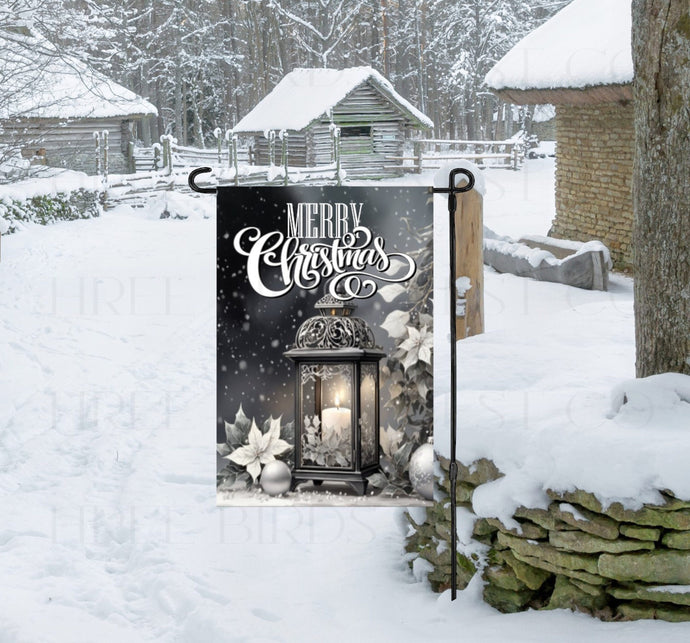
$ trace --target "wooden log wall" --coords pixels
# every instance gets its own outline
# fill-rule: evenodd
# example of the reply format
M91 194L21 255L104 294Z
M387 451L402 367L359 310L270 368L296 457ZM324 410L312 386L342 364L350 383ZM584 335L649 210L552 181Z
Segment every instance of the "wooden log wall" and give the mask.
M341 163L349 178L382 178L402 175L402 161L386 158L393 156L402 156L405 134L405 117L394 104L384 96L370 83L364 83L333 108L333 122L341 128ZM330 122L325 119L319 123L320 129L314 128L314 154L324 156L330 153L330 133L328 129ZM370 151L364 151L361 138L357 136L351 141L344 130L348 127L366 127L371 126L371 142ZM322 135L316 138L317 131L322 131L325 126L328 139ZM323 149L326 142L327 148Z
M289 165L296 167L305 167L309 165L307 162L307 136L303 133L294 133L290 132L288 138L288 151ZM262 134L254 136L254 163L257 165L269 165L269 142ZM282 143L276 132L275 147L275 165L281 165L281 155Z
M43 159L46 165L83 171L89 174L96 174L94 131L108 130L109 136L109 167L111 173L123 173L128 171L127 148L129 141L133 139L130 120L118 117L110 119L77 119L63 123L57 119L28 119L12 122L3 121L0 143L23 148L22 154L27 158Z
M406 118L396 105L389 100L371 83L364 83L333 108L331 121L341 128L341 163L349 178L382 178L402 175L402 160L388 158L402 156L405 136ZM325 116L301 133L289 133L289 165L297 167L312 167L333 163L333 148L330 117ZM255 161L256 165L267 165L269 161L269 141L262 135L254 135ZM347 127L371 128L370 133L348 136ZM279 164L280 150L280 141L276 136L276 164Z

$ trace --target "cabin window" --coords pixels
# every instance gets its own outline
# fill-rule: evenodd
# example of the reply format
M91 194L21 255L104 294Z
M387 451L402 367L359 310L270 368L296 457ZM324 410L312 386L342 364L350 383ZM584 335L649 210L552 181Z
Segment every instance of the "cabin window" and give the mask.
M372 128L369 126L346 126L341 128L340 132L341 138L360 137L370 137Z
M373 154L373 147L372 126L345 126L341 128L341 153L344 155L352 155Z

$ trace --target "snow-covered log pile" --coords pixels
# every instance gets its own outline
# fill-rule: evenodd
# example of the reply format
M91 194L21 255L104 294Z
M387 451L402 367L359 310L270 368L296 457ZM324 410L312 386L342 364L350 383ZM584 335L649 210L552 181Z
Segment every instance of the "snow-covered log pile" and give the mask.
M99 216L101 212L101 192L92 189L78 188L71 191L36 194L23 198L10 194L4 194L0 191L0 234L9 234L21 229L27 223L35 223L44 225L64 220L86 219Z
M457 487L460 549L458 571L458 587L463 590L478 569L485 583L484 599L502 612L515 612L529 609L569 608L591 614L605 620L626 620L653 618L671 621L690 621L690 502L677 498L669 491L660 492L663 504L646 504L637 510L627 509L619 502L604 506L594 494L578 490L568 492L546 491L552 502L545 508L519 507L508 525L496 518L479 518L473 514L472 498L476 488L503 476L491 461L482 459L467 467L460 463ZM428 510L426 520L420 523L410 516L411 529L407 541L407 551L428 562L428 578L434 591L442 591L450 586L449 540L450 536L450 506L447 497ZM448 459L441 458L441 491L448 493ZM475 547L467 546L470 538Z

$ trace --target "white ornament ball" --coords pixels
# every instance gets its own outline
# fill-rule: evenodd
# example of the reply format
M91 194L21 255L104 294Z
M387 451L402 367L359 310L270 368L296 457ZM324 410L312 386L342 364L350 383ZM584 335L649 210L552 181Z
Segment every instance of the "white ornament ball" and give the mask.
M264 492L272 496L279 495L286 492L290 489L292 477L290 469L286 463L278 460L273 460L265 465L260 476L260 483Z
M428 443L422 445L412 454L408 469L410 481L415 491L426 499L432 500L434 480L433 470L434 454L432 444Z

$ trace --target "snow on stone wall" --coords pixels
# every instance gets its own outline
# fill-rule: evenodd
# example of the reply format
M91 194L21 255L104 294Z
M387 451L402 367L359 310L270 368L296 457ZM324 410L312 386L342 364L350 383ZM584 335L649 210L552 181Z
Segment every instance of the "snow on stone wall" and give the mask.
M484 600L501 611L510 613L530 609L570 608L607 620L663 619L669 621L690 621L690 504L664 491L659 505L644 505L635 511L615 502L606 506L593 494L578 490L567 492L547 491L551 502L544 508L518 506L510 520L476 516L478 489L489 486L503 475L490 460L480 459L468 467L460 463L456 490L458 502L458 589L466 588L475 574L482 574ZM410 526L406 547L412 567L420 558L430 564L423 567L434 591L443 591L450 586L450 518L448 470L449 460L441 456L439 488L444 498L436 501L424 516L407 513Z

